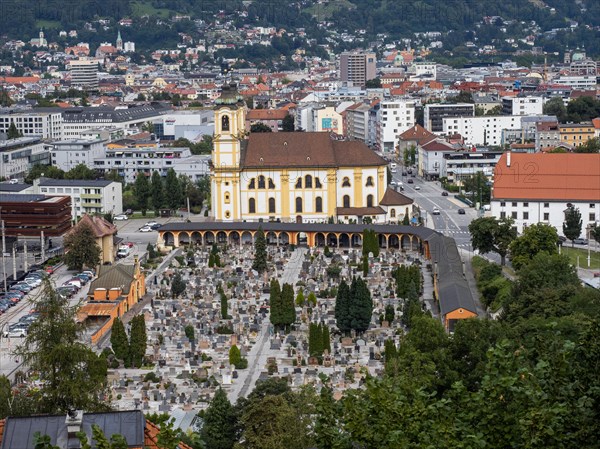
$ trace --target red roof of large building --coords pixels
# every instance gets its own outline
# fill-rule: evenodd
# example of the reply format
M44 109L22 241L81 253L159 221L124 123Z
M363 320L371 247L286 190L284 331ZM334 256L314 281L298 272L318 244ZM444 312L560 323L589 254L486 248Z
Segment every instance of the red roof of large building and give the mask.
M527 199L537 201L545 200L582 201L596 202L600 200L600 154L562 153L553 154L539 153L515 153L507 152L502 155L495 168L494 175L493 199Z
M406 141L416 141L420 146L435 139L437 136L418 124L416 124L398 136L400 139Z

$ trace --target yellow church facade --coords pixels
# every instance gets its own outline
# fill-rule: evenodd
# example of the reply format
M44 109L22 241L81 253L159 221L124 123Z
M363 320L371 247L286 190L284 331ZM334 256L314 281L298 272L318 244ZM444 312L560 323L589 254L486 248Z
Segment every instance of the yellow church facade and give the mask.
M367 217L373 222L392 222L401 218L406 208L400 208L413 202L399 193L387 191L386 161L360 142L332 140L329 134L324 132L258 133L246 134L245 127L246 106L233 87L225 86L220 100L215 109L215 132L212 158L211 185L212 215L218 221L270 221L293 222L323 222L333 217L337 221L361 220Z

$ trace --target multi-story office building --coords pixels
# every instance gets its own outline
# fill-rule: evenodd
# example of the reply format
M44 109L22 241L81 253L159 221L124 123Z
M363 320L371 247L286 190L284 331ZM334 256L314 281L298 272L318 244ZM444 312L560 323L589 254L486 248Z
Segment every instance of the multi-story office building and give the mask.
M34 180L34 192L46 195L66 195L71 197L72 217L79 217L85 214L102 214L106 213L119 214L123 213L122 200L122 184L119 182L104 180L72 180L42 178Z
M464 180L474 175L478 172L482 172L486 176L491 179L493 175L494 168L503 152L499 151L479 151L475 152L466 152L444 153L441 168L440 176L447 178L450 183L461 185Z
M502 113L505 115L521 116L530 115L538 115L543 114L543 101L542 97L526 96L528 97L502 97Z
M170 111L161 116L153 121L154 129L154 133L159 140L176 140L180 138L185 138L193 141L200 135L208 134L212 135L214 131L214 119L212 110L188 110L184 111Z
M443 118L443 132L448 135L453 134L459 134L463 137L466 144L472 145L499 146L504 144L503 139L503 130L519 130L522 126L521 116L481 116L479 117L469 117Z
M69 196L51 196L31 194L0 194L0 207L2 211L2 218L5 223L5 236L10 237L31 237L40 238L43 232L45 237L62 236L71 226L71 200Z
M25 177L29 170L35 165L50 165L50 155L49 146L43 143L40 138L24 137L20 138L0 141L0 177L8 179L19 179Z
M458 104L427 104L424 109L424 126L426 130L440 134L444 133L443 122L444 118L471 117L475 117L475 108L474 104L460 103Z
M71 73L71 86L80 87L86 90L91 90L98 89L98 61L94 59L87 59L83 58L81 59L73 60L69 62L68 66Z
M62 111L58 108L48 108L43 110L39 109L27 111L19 111L8 109L0 110L0 133L7 133L9 128L13 123L18 131L22 133L24 137L39 137L45 139L63 139L63 120Z
M341 80L345 82L351 82L356 86L364 86L366 82L376 77L376 54L373 52L353 51L355 52L345 52L340 55L340 68Z
M567 86L579 90L592 90L596 89L597 83L597 79L595 75L586 75L576 76L562 75L558 77L553 79L552 83L556 85Z

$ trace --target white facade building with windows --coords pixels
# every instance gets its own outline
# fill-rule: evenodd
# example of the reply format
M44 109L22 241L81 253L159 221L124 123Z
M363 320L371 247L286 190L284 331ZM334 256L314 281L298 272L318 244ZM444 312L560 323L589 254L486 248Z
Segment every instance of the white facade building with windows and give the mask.
M399 135L415 125L415 102L406 100L386 100L374 106L377 112L376 125L376 145L379 150L385 153L389 153L394 152L399 140Z
M0 177L8 179L20 179L26 176L29 170L36 164L45 165L50 165L50 153L47 144L45 144L38 138L22 137L20 138L0 141Z
M443 133L447 135L455 134L459 134L463 137L466 144L473 145L500 146L503 144L502 137L502 130L512 130L521 129L521 116L481 116L479 117L467 117L443 118Z
M123 213L122 198L122 184L119 182L104 180L67 180L57 179L41 178L34 181L34 193L38 194L53 195L67 195L71 197L72 212L72 217L79 217L85 214L98 214L111 213L115 215Z
M26 111L20 112L9 110L0 110L0 133L7 133L12 123L14 123L17 130L22 133L24 137L39 137L45 139L63 139L63 119L61 111L56 110L60 108L53 108L54 112Z
M80 164L84 164L90 168L94 168L94 160L103 156L105 151L105 145L106 141L98 139L94 140L73 139L55 142L53 144L51 156L52 165L64 171L68 171Z

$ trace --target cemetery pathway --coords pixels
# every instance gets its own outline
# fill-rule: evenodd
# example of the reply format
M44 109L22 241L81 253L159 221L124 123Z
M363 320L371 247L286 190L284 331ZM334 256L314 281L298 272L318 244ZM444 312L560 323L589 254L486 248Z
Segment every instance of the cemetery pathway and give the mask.
M266 318L261 327L261 332L256 343L247 355L249 365L247 370L237 371L240 376L237 383L234 383L228 395L230 402L235 403L239 397L244 397L253 390L262 371L266 366L268 357L276 356L278 351L270 350L270 322ZM280 284L288 283L295 285L299 278L305 254L308 250L307 248L296 248L285 267L284 271L280 279Z

